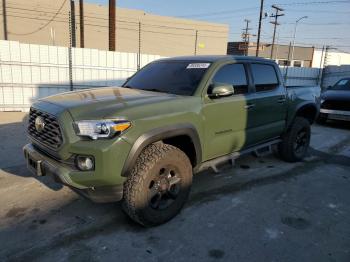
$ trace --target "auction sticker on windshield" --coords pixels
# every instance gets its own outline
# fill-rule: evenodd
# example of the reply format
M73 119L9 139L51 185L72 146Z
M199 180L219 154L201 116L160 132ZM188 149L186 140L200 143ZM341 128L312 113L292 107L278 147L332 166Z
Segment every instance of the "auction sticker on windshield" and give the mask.
M199 69L208 68L210 65L210 63L192 63L188 65L187 68L188 69Z

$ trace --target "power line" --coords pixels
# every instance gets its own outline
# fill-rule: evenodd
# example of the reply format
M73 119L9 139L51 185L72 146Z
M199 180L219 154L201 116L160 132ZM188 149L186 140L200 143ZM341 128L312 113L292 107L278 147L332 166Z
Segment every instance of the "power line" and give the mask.
M10 9L17 9L31 11L35 12L52 13L56 13L54 12L46 11L50 9L53 10L57 10L49 7L48 7L43 10L44 9L39 9L39 7L37 6L30 6L37 9L20 8L16 7L19 5L15 5ZM214 27L222 27L222 25L219 25L211 24L208 22L204 22L196 20L193 20L199 23L197 24L200 25L202 24L200 23L205 23L205 26ZM185 25L189 25L189 23L183 22L178 22L172 21L170 22L166 22L164 23L178 24ZM86 14L101 15L101 14L93 12L85 12L85 16L85 17L89 17ZM107 20L109 20L103 17L93 17L97 19ZM159 20L146 19L149 21L159 22ZM130 19L130 17L120 16L117 17ZM68 13L66 13L67 15L68 17ZM119 19L115 20L118 21L118 20ZM28 6L30 5L25 5ZM181 19L180 17L179 20ZM136 23L138 22L133 22Z
M350 4L350 1L346 0L339 0L337 1L318 1L304 2L300 2L284 3L279 3L279 5L284 6L301 5L306 5L323 4L333 4L342 3L346 3Z
M197 29L193 28L188 28L172 26L161 25L146 23L141 23L145 26L147 26L161 28L177 29L182 30L194 31ZM119 19L116 19L117 22L127 23L138 25L138 22L132 21L123 20ZM218 33L226 33L226 29L225 31L212 30L208 29L200 29L199 31L213 32ZM84 15L85 18L90 18L102 20L106 21L108 20L107 18L88 16L89 15ZM37 18L30 17L12 16L14 17L32 19L37 19ZM17 9L31 11L35 11L37 10L33 10L21 8L12 8L11 6L11 9ZM38 18L39 21L40 20L46 20L43 18ZM17 12L11 11L11 13L15 13ZM23 14L25 13L21 13L19 14ZM28 14L26 15L30 15L32 14ZM64 18L62 17L61 17L62 19Z
M172 35L185 36L190 36L192 37L196 35L194 34L185 34L170 32L165 32L150 30L144 30L144 29L141 31L146 32L160 34ZM28 17L21 16L7 15L10 17L22 18L26 19L37 20L48 21L48 20L44 18L40 18ZM85 23L86 26L90 26L104 28L108 28L108 26L106 25L102 25L91 23ZM133 31L138 31L138 29L136 28L130 28L118 26L117 31L119 29ZM225 36L211 35L211 36L199 34L199 36L208 37L223 38L227 38L227 36ZM224 32L209 30L204 30L198 30L198 32L208 32L222 33L226 33L226 31ZM57 20L56 18L55 22L66 23L68 23L68 20ZM153 25L147 24L142 24L144 27L144 25L154 27ZM195 29L190 31L195 32ZM174 28L172 27L166 27L169 28Z
M63 3L62 4L55 14L51 19L49 19L47 23L35 30L27 33L23 33L21 34L17 33L13 33L11 32L12 35L28 35L36 33L40 31L50 24L56 17L60 12L65 4L67 0L63 0Z
M302 9L289 9L288 7L288 12L304 12L321 13L330 13L330 11L328 10L318 10ZM350 11L338 11L332 10L331 13L334 14L349 14L350 12Z
M337 22L321 23L310 23L304 22L303 25L321 26L326 26L341 25L347 25L350 23ZM285 24L295 24L295 22L284 22L286 23L282 23Z
M188 14L190 15L176 16L179 17L187 18L194 17L210 16L224 14L228 14L236 12L248 10L252 10L258 8L257 6L253 7L245 8L230 10L219 11L213 12L204 13Z

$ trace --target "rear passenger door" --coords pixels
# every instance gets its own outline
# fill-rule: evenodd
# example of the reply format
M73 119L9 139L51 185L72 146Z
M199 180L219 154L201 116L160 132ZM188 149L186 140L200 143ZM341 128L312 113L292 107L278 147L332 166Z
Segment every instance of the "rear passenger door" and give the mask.
M283 132L286 124L287 104L285 87L283 85L276 70L279 70L273 64L255 63L250 64L251 74L253 80L255 92L252 102L255 108L250 115L251 119L251 133L253 138L252 142L257 143L277 137Z

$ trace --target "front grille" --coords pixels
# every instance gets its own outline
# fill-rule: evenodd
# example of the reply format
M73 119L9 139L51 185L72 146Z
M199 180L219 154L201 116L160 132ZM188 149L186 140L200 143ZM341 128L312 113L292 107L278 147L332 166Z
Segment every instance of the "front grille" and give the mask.
M52 149L57 149L61 146L63 141L61 132L59 124L55 117L47 113L38 110L31 107L29 116L28 133L33 139L46 146ZM38 131L35 125L35 119L40 116L45 124L42 131Z
M344 101L330 100L326 100L321 106L321 108L326 109L335 110L350 111L350 101Z

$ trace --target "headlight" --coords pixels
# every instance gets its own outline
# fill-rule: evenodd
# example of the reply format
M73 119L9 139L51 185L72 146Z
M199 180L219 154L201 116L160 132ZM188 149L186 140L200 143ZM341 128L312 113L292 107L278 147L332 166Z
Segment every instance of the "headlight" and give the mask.
M124 120L85 120L81 121L74 122L74 127L77 135L80 136L90 137L91 139L108 138L112 138L126 130L131 126L131 122Z

